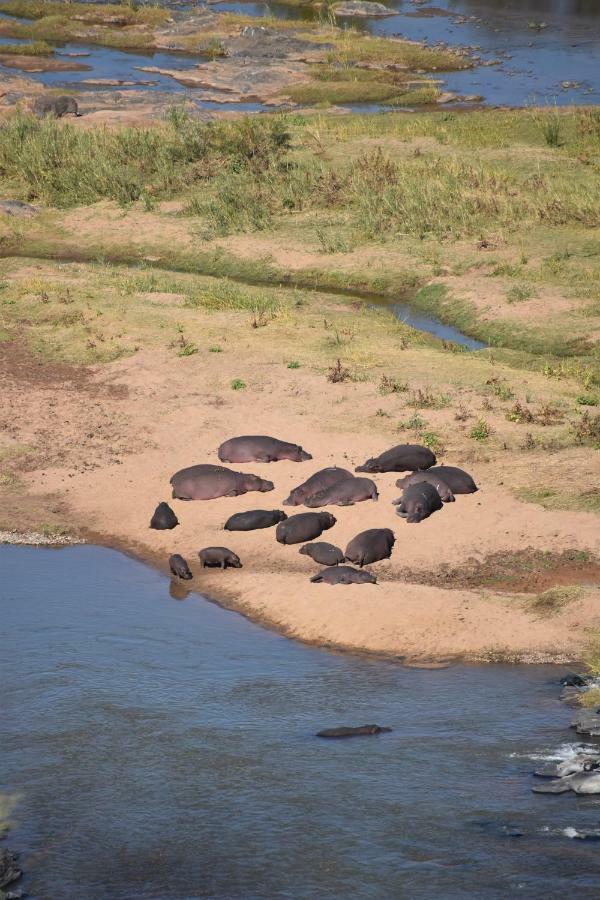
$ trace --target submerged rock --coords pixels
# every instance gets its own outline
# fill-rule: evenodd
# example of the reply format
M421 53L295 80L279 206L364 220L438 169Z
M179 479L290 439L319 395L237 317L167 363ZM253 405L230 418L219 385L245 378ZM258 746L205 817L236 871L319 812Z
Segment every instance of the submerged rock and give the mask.
M340 727L321 730L316 736L324 738L345 738L354 736L373 735L393 731L389 726L367 725L352 727Z
M18 855L7 848L0 849L0 888L3 888L17 880L22 876L22 872L18 865Z
M393 16L397 15L397 11L389 8L378 2L369 2L369 0L346 0L335 6L333 11L335 16L344 17L350 17L354 16L361 17L380 17Z

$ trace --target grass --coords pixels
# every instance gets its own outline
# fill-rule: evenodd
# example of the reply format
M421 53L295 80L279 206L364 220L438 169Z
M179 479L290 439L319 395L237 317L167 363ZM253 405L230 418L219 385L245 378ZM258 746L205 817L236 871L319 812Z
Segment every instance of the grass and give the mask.
M526 600L526 607L529 612L538 617L545 618L559 614L567 605L581 598L583 592L580 586L566 586L564 587L554 587L546 591Z
M469 437L479 442L487 441L494 429L484 418L479 418L469 431Z
M137 6L133 3L93 5L68 1L59 3L59 0L4 0L1 11L6 15L30 19L41 19L47 17L62 16L86 22L109 22L116 17L123 24L133 25L146 24L156 25L166 22L170 17L169 12L157 6Z
M30 43L20 44L0 44L0 56L7 55L47 56L52 56L54 52L54 48L44 41L35 41Z
M600 707L600 687L591 687L588 689L577 695L577 701L580 706L586 708L596 708Z
M590 675L596 677L600 677L600 632L596 631L591 631L586 650L583 656L583 661Z
M232 380L230 385L231 389L235 391L245 389L247 384L240 378L236 378Z
M564 509L600 513L600 490L592 486L584 490L579 491L571 486L567 488L558 488L545 485L536 485L519 488L516 492L518 499L531 503L536 503L550 510Z

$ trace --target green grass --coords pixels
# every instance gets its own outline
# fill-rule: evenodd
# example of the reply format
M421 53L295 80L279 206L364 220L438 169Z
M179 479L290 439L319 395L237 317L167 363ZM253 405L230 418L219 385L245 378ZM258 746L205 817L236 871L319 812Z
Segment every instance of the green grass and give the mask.
M24 44L0 44L0 56L5 55L49 56L52 56L55 49L44 41L36 41Z
M583 592L580 586L567 586L563 587L555 587L533 597L527 599L526 604L527 611L540 618L545 618L550 617L559 613L569 604L581 598Z
M564 509L600 513L600 490L592 485L583 490L577 491L576 487L558 488L542 485L535 485L521 488L516 491L516 496L525 502L536 503L549 510Z
M246 388L246 384L242 379L236 378L232 380L230 385L231 389L235 391L244 389Z
M3 0L2 11L6 15L30 19L40 19L48 17L62 16L72 19L76 17L80 20L86 22L102 23L116 17L125 24L132 25L146 24L157 25L166 22L170 17L170 13L166 10L159 7L150 5L137 7L134 3L112 4L99 5L95 4L71 2L57 2L57 0Z

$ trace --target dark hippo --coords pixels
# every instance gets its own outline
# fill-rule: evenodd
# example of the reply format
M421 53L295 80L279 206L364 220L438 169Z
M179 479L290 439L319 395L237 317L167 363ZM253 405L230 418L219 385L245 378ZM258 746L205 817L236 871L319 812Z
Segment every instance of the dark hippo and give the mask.
M283 544L294 544L309 541L319 536L323 531L331 528L336 522L335 517L327 512L312 512L296 514L277 525L276 534L277 541Z
M366 564L389 558L395 542L394 532L387 528L375 528L366 530L358 534L348 543L345 553L346 559L354 563L362 568Z
M66 115L70 115L79 116L78 105L73 96L65 95L55 95L47 96L43 95L35 99L32 108L34 115L41 117L51 115L56 118L60 118Z
M330 505L348 506L358 502L370 499L378 501L378 493L376 485L371 479L351 477L340 481L306 499L303 505L312 508Z
M360 583L367 583L376 584L376 577L370 573L364 570L354 568L350 566L340 565L342 566L332 566L311 577L310 581L314 583L326 583L330 585Z
M455 502L454 494L446 482L442 481L436 473L436 466L431 469L413 473L405 478L397 480L396 485L405 488L410 485L425 482L431 484L438 492L443 502ZM402 496L396 500L391 502L395 505L399 505L402 501Z
M178 520L174 512L168 504L163 501L156 508L151 520L149 528L160 530L172 529L179 525Z
M206 500L218 498L224 496L237 496L250 491L268 492L274 489L274 484L256 475L238 472L220 466L208 464L200 464L183 469L175 473L169 480L173 487L172 497L184 500Z
M429 468L426 474L433 478L437 478L454 494L470 494L478 491L478 488L471 475L458 467L441 465ZM414 477L410 475L396 481L396 486L403 488L413 482L408 480ZM433 484L435 482L428 477L427 479ZM414 473L414 475L420 474L421 475L425 473Z
M377 457L368 459L362 466L356 467L355 471L360 472L379 473L393 471L413 471L431 468L436 462L436 455L425 446L407 444L396 446L384 452Z
M179 554L170 555L169 562L169 566L172 574L181 579L188 580L193 578L192 572L190 570L187 561Z
M404 491L400 503L396 509L396 513L406 519L408 523L417 523L430 516L433 512L442 508L442 502L440 496L435 487L427 482L420 482L408 486Z
M307 461L313 458L301 446L283 441L269 436L243 436L230 439L221 444L218 450L218 456L221 461L233 463L256 462L270 462L284 460L299 462Z
M345 558L343 553L340 548L326 542L318 542L306 544L300 548L299 553L309 556L316 562L325 566L334 566L344 562Z
M242 564L237 554L225 547L209 547L201 550L198 554L203 568L208 567L219 567L223 569L228 567L241 568Z
M307 499L311 497L315 494L326 489L340 481L353 477L352 473L342 468L334 467L327 467L315 473L302 484L292 490L288 498L283 501L283 505L289 505L294 506L303 505Z
M253 510L232 515L227 521L224 526L224 530L239 531L247 531L261 529L273 526L287 519L287 515L283 511L277 510Z
M374 724L352 727L339 727L322 730L316 734L317 737L326 738L342 738L365 735L374 735L392 731L391 727L383 726L379 726Z

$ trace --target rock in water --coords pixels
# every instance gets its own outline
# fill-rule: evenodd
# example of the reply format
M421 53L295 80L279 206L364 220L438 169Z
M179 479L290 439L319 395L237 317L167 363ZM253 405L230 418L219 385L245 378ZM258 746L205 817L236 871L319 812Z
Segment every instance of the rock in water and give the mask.
M0 890L17 880L22 876L22 872L17 863L18 859L18 855L10 850L3 847L0 851Z
M342 17L384 17L393 16L397 14L396 10L391 9L378 2L371 2L371 0L345 0L334 7L333 11L335 16Z

